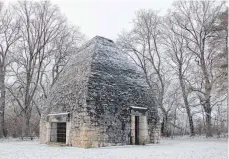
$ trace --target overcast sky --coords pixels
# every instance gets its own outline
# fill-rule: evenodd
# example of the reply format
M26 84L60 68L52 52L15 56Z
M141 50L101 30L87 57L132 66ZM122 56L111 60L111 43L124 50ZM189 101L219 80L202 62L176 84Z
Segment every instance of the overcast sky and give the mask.
M59 5L63 13L68 17L69 21L76 25L78 25L83 33L90 38L91 38L97 35L102 36L115 40L117 36L123 29L130 28L131 24L131 20L132 20L136 11L137 10L142 8L158 10L163 14L165 13L168 7L172 4L172 0L113 0L50 0L54 3Z
M51 0L51 2L58 5L63 13L65 14L71 23L80 27L81 32L85 34L89 39L97 35L102 36L115 40L117 36L123 29L127 29L131 27L131 21L134 17L135 12L140 9L144 8L149 9L149 8L160 11L160 14L164 14L171 5L173 0ZM17 1L15 0L4 0L7 1Z

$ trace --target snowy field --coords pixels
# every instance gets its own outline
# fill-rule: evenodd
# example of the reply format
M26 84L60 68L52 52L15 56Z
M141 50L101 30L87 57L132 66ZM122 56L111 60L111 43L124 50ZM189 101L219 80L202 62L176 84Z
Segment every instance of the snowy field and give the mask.
M220 140L214 139L210 140L184 139L168 139L166 140L161 140L161 144L154 144L142 146L136 146L134 145L109 147L97 148L86 149L71 147L48 146L48 145L41 144L37 141L20 141L6 140L0 141L0 159L228 159L228 146L226 140Z

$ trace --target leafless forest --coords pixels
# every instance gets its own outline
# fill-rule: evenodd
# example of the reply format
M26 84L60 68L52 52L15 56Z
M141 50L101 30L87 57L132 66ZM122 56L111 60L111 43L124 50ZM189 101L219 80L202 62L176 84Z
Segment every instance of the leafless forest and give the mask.
M228 81L228 10L226 2L202 1L175 1L165 15L161 16L158 11L141 9L137 11L132 21L132 29L121 31L116 42L118 45L133 61L144 73L149 88L153 93L160 113L161 129L162 136L187 135L193 136L198 135L205 135L208 137L215 135L219 137L226 134L228 129L227 105ZM20 1L10 4L1 3L0 12L0 133L0 137L17 137L24 136L39 135L39 122L45 101L53 85L72 54L76 54L79 47L85 42L87 38L84 34L80 32L79 27L71 25L65 16L60 10L58 6L52 4L48 1Z

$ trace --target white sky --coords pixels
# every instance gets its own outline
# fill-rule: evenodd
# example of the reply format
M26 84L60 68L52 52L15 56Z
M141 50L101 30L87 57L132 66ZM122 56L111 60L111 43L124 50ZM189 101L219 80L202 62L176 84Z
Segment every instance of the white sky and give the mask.
M155 10L159 10L161 14L164 14L171 5L173 0L51 0L52 3L58 5L63 13L65 14L71 23L80 27L81 32L85 34L89 39L97 35L102 36L114 40L116 39L118 34L124 29L127 29L131 27L131 22L134 17L136 11L144 8L148 9L150 8ZM13 2L17 0L3 0L9 2L7 1Z

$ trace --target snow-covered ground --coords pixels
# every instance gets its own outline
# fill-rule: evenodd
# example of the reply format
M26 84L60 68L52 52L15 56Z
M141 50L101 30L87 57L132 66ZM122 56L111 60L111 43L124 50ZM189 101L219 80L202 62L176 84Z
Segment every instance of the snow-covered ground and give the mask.
M228 159L228 145L226 140L212 140L182 139L178 139L168 140L163 139L160 144L154 144L142 146L131 146L133 145L121 146L109 147L97 148L85 149L73 147L68 147L52 146L41 144L37 141L16 141L10 140L0 141L0 159Z

